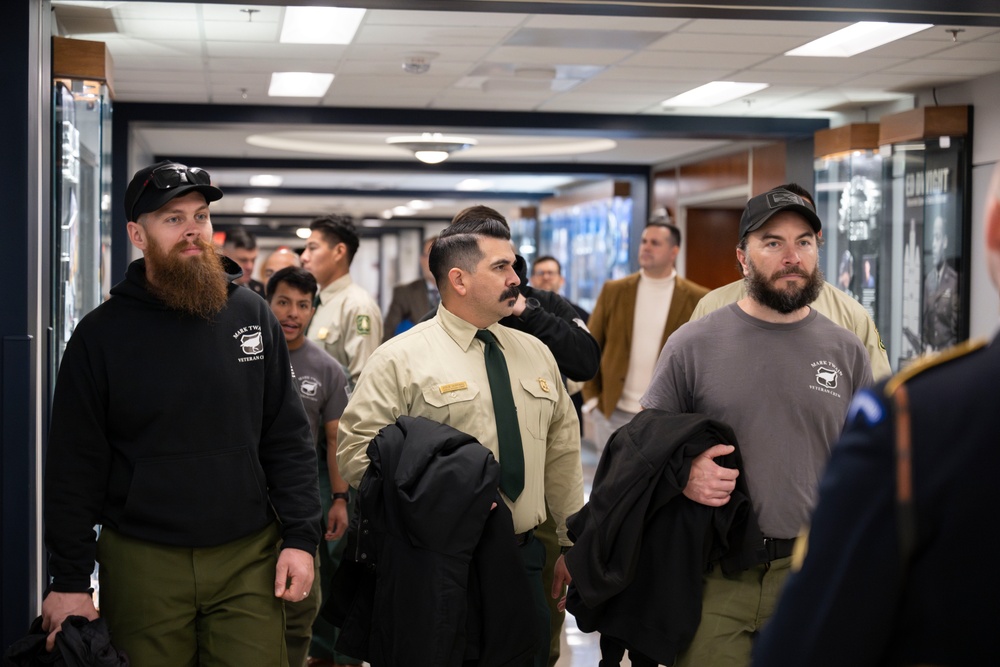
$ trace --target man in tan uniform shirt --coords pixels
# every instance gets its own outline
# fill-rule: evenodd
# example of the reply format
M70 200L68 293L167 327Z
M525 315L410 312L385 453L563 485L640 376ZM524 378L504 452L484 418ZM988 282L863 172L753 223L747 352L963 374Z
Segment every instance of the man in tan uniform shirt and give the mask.
M344 367L352 387L356 383L367 358L382 340L382 319L380 307L363 288L353 282L349 272L351 264L359 246L359 238L352 222L342 216L331 215L315 219L309 226L312 231L301 256L302 266L315 276L320 289L319 300L313 321L308 332L308 338L318 344Z
M423 417L443 423L471 435L492 452L503 468L488 375L484 359L484 344L474 337L481 328L494 334L507 364L524 455L524 488L516 500L500 495L511 510L517 544L535 595L540 641L534 665L547 665L549 622L541 584L544 547L531 533L546 517L546 500L555 520L560 545L569 548L565 519L583 506L583 489L578 420L551 352L536 337L498 325L500 319L512 313L519 281L512 266L515 258L507 227L498 220L460 213L434 245L429 262L440 291L441 303L436 316L385 342L369 359L340 422L338 461L344 479L357 488L369 463L365 449L381 428L403 415ZM556 564L553 591L563 591L570 578L561 555Z

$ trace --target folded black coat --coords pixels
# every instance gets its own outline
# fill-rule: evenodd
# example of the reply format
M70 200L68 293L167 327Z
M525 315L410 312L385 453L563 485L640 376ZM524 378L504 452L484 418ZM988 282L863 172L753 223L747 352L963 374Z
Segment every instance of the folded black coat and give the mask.
M697 414L672 415L658 410L644 410L612 435L599 461L589 502L566 522L574 545L565 558L573 579L566 604L583 632L598 631L663 664L670 665L690 641L701 619L702 577L710 562L719 561L725 573L739 571L767 560L762 535L753 512L736 438L729 426ZM729 503L714 509L690 500L681 494L689 476L692 459L718 443L737 445L735 453L714 459L720 465L742 470Z
M80 616L70 616L64 621L61 631L57 634L53 651L48 653L44 647L49 633L42 629L42 617L38 616L31 624L28 635L14 642L4 653L4 667L129 667L128 656L113 647L105 621L101 618L92 621Z
M331 599L322 611L325 617L342 629L336 650L368 661L374 667L458 667L464 665L499 667L524 662L534 649L533 598L514 540L511 514L498 495L499 466L492 454L469 435L431 420L404 416L380 431L367 448L371 463L360 484L358 509L344 558L334 578Z

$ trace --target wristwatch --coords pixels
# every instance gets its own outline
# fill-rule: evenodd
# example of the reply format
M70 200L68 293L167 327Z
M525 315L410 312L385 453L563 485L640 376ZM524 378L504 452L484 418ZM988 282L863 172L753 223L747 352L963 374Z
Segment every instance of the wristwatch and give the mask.
M335 501L342 498L345 502L349 502L349 492L332 492L331 495L331 501Z

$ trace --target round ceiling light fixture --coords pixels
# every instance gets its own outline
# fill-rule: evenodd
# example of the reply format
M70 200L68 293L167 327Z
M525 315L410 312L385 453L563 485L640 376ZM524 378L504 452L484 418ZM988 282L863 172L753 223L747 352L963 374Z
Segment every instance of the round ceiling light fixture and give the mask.
M444 161L454 152L465 150L478 144L476 139L465 137L446 136L440 133L425 133L418 135L411 135L388 137L385 143L403 148L412 152L417 159L428 164L436 164Z

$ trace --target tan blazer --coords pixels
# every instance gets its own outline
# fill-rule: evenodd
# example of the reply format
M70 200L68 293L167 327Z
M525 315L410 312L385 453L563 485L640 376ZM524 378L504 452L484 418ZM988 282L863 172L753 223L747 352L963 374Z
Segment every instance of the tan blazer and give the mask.
M594 337L601 346L602 353L600 369L597 375L583 386L585 399L598 397L598 409L609 418L621 397L628 367L633 331L636 299L640 273L635 273L624 278L604 283L588 325ZM688 321L697 303L709 290L697 284L677 276L674 291L661 341L661 347L675 330Z

